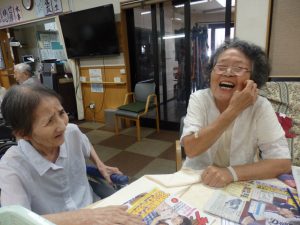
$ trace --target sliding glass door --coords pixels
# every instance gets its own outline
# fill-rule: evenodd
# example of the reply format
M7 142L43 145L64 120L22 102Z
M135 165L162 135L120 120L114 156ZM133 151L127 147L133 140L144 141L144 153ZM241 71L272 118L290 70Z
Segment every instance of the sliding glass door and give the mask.
M178 128L181 117L185 115L189 97L192 92L209 87L209 75L205 73L205 68L208 62L210 56L214 51L225 39L226 34L233 38L234 30L232 20L225 21L226 13L225 1L216 0L188 1L176 0L134 8L127 11L127 21L132 87L136 83L142 81L154 81L157 86L157 94L159 98L160 105L159 109L162 128ZM233 19L234 7L229 12Z

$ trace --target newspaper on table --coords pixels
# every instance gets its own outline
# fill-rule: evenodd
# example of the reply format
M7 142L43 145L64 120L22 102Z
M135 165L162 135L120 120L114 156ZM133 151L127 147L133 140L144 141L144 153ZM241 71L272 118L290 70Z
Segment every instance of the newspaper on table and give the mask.
M216 192L216 194L205 204L204 211L205 211L236 223L240 223L244 225L300 225L300 214L293 200L287 192L285 188L257 181L252 182L238 182L230 184L225 188ZM294 198L298 201L297 191L293 191Z
M292 172L296 185L296 187L298 191L298 196L300 200L300 167L294 166L292 166Z
M210 225L214 222L215 218L212 216L200 211L184 202L177 197L168 194L158 189L154 189L148 193L143 193L139 195L125 203L125 204L129 206L128 212L131 214L137 215L142 217L144 222L148 225L155 225L160 224L171 225L180 224L203 225Z

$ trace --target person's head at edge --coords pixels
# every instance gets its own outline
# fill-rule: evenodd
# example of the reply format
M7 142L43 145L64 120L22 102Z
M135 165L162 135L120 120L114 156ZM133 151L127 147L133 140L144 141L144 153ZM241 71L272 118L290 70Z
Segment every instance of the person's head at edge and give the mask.
M68 121L68 117L62 106L60 97L56 92L41 85L36 85L25 84L21 85L15 85L9 89L4 97L1 107L2 114L6 124L12 128L14 135L18 138L22 138L28 141L30 141L33 146L40 150L45 148L58 147L64 142L64 133Z
M247 80L253 80L259 89L261 87L267 82L270 71L269 63L266 54L259 46L237 39L232 39L224 42L211 57L206 71L210 76L210 87L214 96L216 101L220 100L228 103L234 92L243 90Z
M32 70L30 65L25 63L19 63L21 64L16 64L14 67L14 77L17 82L17 83L21 84L32 76Z

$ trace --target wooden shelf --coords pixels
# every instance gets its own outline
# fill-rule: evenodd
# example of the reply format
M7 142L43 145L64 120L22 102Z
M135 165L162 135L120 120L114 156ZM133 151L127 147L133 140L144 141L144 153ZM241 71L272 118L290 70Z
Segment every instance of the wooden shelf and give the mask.
M104 82L90 81L81 81L81 83L86 84L97 84L112 85L124 85L127 83L125 82Z

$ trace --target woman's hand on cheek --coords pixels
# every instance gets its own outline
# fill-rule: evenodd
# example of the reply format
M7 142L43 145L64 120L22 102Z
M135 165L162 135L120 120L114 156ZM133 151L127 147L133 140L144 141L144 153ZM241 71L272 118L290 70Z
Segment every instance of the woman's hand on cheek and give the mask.
M240 91L235 91L232 97L231 98L229 105L233 108L238 112L242 112L244 110L248 107L254 104L258 96L258 91L256 83L252 80L246 80L244 89Z
M223 187L227 185L233 181L233 179L230 173L227 168L222 168L214 166L209 166L202 172L201 179L202 183L211 187L215 187L219 188Z

